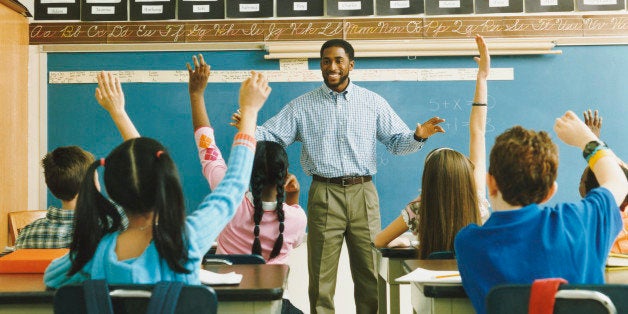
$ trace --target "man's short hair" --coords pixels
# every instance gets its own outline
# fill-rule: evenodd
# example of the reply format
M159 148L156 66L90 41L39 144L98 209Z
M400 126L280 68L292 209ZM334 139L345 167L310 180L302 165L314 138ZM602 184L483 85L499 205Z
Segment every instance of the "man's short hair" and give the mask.
M495 143L490 154L489 174L493 176L504 201L511 205L518 206L524 206L534 203L539 203L545 199L557 177L558 159L558 148L545 131L536 132L532 130L528 130L520 126L516 126L507 130L496 138Z
M42 160L42 164L44 171L45 181L52 194L59 199L66 201L70 201L78 194L79 188L88 168L94 161L94 156L90 153L77 146L66 146L57 148L51 152L47 153Z
M343 48L345 52L348 56L350 61L355 59L354 58L354 49L350 43L344 40L340 39L333 39L326 41L322 46L320 50L320 56L322 59L324 50L331 47L338 47Z

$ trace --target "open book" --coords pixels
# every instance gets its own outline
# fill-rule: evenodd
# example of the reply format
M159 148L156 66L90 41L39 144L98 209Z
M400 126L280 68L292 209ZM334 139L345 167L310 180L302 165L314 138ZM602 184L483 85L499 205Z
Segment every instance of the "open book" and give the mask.
M223 274L212 272L201 268L199 275L200 280L202 284L209 285L236 285L240 283L242 279L242 274L238 274L234 272Z
M417 282L421 283L440 284L461 284L461 279L460 275L458 271L438 271L430 270L422 268L418 268L413 271L403 276L396 279L396 282L401 283Z

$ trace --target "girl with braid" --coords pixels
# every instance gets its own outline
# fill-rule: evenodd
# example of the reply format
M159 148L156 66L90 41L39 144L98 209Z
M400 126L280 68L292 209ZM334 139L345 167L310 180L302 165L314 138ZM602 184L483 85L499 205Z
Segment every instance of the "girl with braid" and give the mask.
M69 254L53 261L45 271L44 280L46 286L56 288L65 284L81 282L88 279L105 279L111 284L151 284L161 281L176 281L188 284L200 284L199 274L203 257L218 234L234 215L250 177L256 142L253 136L258 113L271 90L262 74L254 73L240 85L240 108L247 116L245 124L241 126L234 139L229 162L229 168L219 186L200 203L199 208L187 216L184 205L184 198L177 169L167 149L156 140L140 136L124 109L124 96L119 80L110 73L101 72L98 77L97 101L108 111L125 141L111 152L108 156L92 163L82 183L76 207L74 232ZM104 167L104 183L109 199L99 192L95 171L99 167ZM121 230L121 216L114 206L114 202L122 207L128 219L128 228Z
M233 218L218 236L216 254L259 254L270 264L287 264L288 253L303 242L307 218L298 201L300 188L295 176L288 173L288 159L284 148L276 142L258 141L255 153L249 191L243 194L243 199ZM223 179L228 168L215 142L214 131L210 124L205 105L204 93L210 73L210 66L206 64L200 54L198 58L194 57L194 69L187 65L190 77L189 86L193 124L203 174L207 179L213 191Z

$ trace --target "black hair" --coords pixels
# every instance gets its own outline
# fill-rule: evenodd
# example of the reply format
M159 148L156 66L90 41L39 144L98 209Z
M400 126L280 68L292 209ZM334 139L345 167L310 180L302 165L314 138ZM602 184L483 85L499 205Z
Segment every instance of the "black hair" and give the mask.
M94 156L90 153L77 146L65 146L59 147L45 155L41 162L44 171L45 181L47 186L53 195L57 198L64 201L70 201L75 198L79 190L80 185L90 164L94 162Z
M104 182L109 198L122 207L127 215L148 213L154 211L152 226L152 237L160 257L166 260L170 268L179 273L191 273L184 266L188 258L188 250L184 226L185 210L183 195L176 166L163 145L153 139L142 137L127 140L114 149L104 161ZM119 230L121 226L121 216L116 207L97 190L95 185L94 174L101 161L97 160L91 165L81 186L75 212L75 225L72 242L70 247L72 266L68 275L72 275L81 270L93 256L100 241L104 235Z
M259 225L262 219L264 212L262 206L262 192L265 186L276 185L277 195L276 200L277 202L275 211L278 217L279 223L279 235L270 254L270 259L276 257L280 252L283 245L284 217L283 203L285 195L284 186L287 174L289 164L287 154L284 148L279 143L268 141L258 141L254 158L252 174L250 184L253 197L253 202L255 211L253 217L255 225L253 232L255 237L252 248L252 254L257 254L261 255L261 245L259 237Z
M345 52L348 56L350 61L354 60L354 49L350 43L344 40L340 39L332 39L327 41L322 45L322 46L320 50L320 56L322 59L324 51L324 50L331 47L338 47L343 48Z

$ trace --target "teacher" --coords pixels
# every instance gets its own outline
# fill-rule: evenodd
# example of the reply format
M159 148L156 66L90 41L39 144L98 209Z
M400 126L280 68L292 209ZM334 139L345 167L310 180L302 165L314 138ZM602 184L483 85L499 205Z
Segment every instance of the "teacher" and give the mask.
M333 39L324 43L320 50L320 67L325 84L293 100L277 114L257 129L255 135L258 140L277 141L285 147L296 141L302 142L301 162L304 172L313 177L308 200L308 235L307 239L310 313L334 313L334 297L338 265L343 240L346 239L355 291L354 295L357 313L376 313L378 306L377 279L374 256L369 244L381 227L378 194L371 178L376 172L376 141L382 142L391 153L401 155L418 151L429 137L436 133L444 131L440 124L445 120L435 116L422 124L418 124L413 132L392 109L385 99L373 92L354 84L348 77L354 66L354 50L349 42L339 39Z

